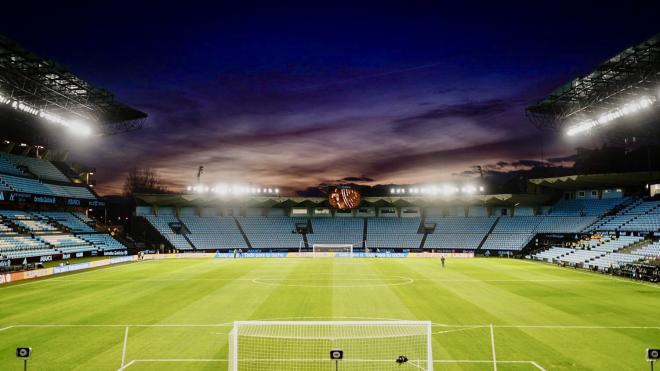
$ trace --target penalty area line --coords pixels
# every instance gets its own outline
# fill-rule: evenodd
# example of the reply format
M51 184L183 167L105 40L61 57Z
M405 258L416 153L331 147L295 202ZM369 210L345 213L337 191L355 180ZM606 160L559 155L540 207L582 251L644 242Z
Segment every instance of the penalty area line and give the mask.
M125 365L127 349L127 344L129 331L129 327L127 326L126 325L125 330L123 344L122 351L121 368L119 369L123 369Z
M494 371L497 371L497 363L495 345L494 331L492 323L490 325L490 337L491 343L492 357L493 367Z

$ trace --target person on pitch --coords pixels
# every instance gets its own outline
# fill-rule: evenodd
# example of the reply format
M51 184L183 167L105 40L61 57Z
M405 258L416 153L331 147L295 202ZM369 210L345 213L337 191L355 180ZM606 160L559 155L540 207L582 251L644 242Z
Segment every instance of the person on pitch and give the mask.
M446 256L442 255L440 261L441 259L441 264L444 269L445 266L445 257Z

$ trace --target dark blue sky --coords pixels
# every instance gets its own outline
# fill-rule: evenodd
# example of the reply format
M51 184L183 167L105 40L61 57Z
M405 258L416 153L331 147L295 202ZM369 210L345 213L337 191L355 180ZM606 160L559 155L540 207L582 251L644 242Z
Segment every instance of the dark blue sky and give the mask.
M569 143L557 133L540 133L524 118L524 107L578 75L588 73L601 62L629 46L639 43L658 32L659 2L628 2L606 7L602 2L450 2L415 1L359 3L322 2L212 3L179 2L175 4L131 2L55 2L37 7L31 4L4 6L1 32L32 51L54 59L93 84L109 89L120 99L150 114L149 124L139 132L71 144L72 158L98 168L100 191L116 192L130 166L148 166L157 169L176 188L191 182L198 164L206 166L205 182L249 182L296 188L351 177L363 178L368 183L432 182L458 177L475 164L504 170L526 166L515 160L540 160L569 154L578 143Z

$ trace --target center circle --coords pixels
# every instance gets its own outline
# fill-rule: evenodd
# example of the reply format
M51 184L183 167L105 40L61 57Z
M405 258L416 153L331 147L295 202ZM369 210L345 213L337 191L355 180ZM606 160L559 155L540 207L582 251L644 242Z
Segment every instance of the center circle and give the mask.
M414 280L408 277L398 276L356 275L316 274L312 276L271 276L259 277L252 279L253 283L271 286L300 287L322 288L325 287L331 288L344 287L348 288L355 287L378 287L395 286L412 284Z

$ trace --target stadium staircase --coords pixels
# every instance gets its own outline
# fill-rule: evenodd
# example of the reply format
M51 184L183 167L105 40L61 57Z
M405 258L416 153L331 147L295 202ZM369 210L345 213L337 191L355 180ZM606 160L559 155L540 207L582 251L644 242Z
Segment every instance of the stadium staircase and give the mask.
M363 230L362 245L361 247L366 249L366 244L368 233L368 218L364 218Z
M641 249L647 246L652 244L653 241L649 239L645 239L627 246L623 248L618 251L620 253L627 253L629 254Z
M492 225L488 232L485 234L477 248L476 247L475 251L480 251L488 238L492 233L496 227L499 221L500 221L500 217L497 217L495 221Z
M251 243L248 238L248 237L240 223L236 218L237 217L233 217L233 219L244 240L246 244L249 249L252 249L253 247Z
M181 235L190 246L193 250L197 250L197 248L194 244L189 238L188 235L190 232L190 230L184 222L178 217L176 218L179 223L181 223L182 228Z

